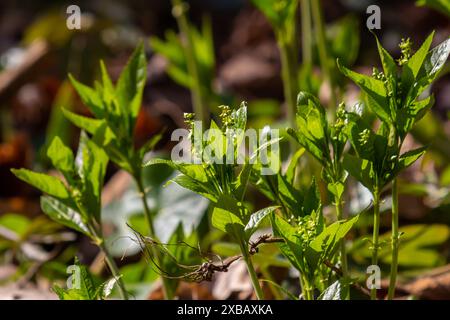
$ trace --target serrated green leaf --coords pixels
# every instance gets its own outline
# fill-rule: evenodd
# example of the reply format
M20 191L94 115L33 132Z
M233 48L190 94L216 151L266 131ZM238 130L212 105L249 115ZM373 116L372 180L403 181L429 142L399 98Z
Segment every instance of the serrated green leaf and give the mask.
M361 159L357 157L353 156L349 154L345 154L343 161L343 164L346 171L358 181L364 185L367 188L372 191L374 190L374 183L375 173L373 168L373 164L369 161L365 159Z
M447 60L450 53L450 37L433 49L429 51L416 78L418 79L419 84L416 89L417 95L421 93L426 87L434 81Z
M224 232L233 236L237 240L242 239L244 232L245 223L244 222L245 216L247 215L246 210L242 203L236 200L229 196L223 195L218 199L213 210L211 220L214 227Z
M249 220L246 225L244 230L248 239L254 233L265 218L270 214L275 211L278 207L274 206L272 206L260 210L256 212L251 215Z
M283 238L285 242L279 244L279 247L284 256L291 262L293 266L302 272L306 271L306 266L304 261L303 250L300 241L299 237L296 237L296 229L287 222L282 218L275 214L271 215L272 225L274 236Z
M422 66L429 51L434 35L434 30L427 38L416 52L408 61L403 67L402 80L402 84L407 93L407 88L412 85L414 81L417 77Z
M390 54L383 48L377 36L376 39L378 50L379 55L381 60L384 72L386 76L391 76L395 79L397 75L397 67L394 60Z
M416 161L425 153L427 148L426 147L423 147L416 149L406 152L399 157L398 161L398 165L396 169L396 173L398 174L401 170L403 170L411 165Z
M96 291L95 296L96 297L103 300L110 296L114 288L118 281L118 278L112 278L104 282L98 287Z
M354 72L339 64L338 61L338 66L341 71L345 76L349 78L354 82L372 99L373 103L369 105L374 113L383 121L388 122L392 122L390 113L389 104L387 97L387 93L382 81L372 78L372 77Z
M83 102L89 109L97 118L101 118L105 115L104 112L104 107L101 99L97 92L93 89L77 81L73 76L69 74L70 81L80 97Z
M145 52L143 42L136 49L123 70L118 80L116 89L118 102L123 111L127 112L123 114L129 115L129 135L133 136L134 124L136 119L141 105L142 96L147 76L147 68Z
M330 225L325 228L309 245L312 250L308 251L307 258L311 268L313 269L322 261L327 258L330 261L336 251L340 242L347 234L358 220L360 216L356 216L346 221L337 221Z
M213 194L211 189L199 182L183 174L181 174L170 180L176 183L182 187L192 191L198 194L203 196L208 199L214 202L218 201L217 200L217 195Z
M80 232L94 239L94 236L90 232L88 228L84 218L77 212L67 206L60 201L54 198L47 196L41 196L41 209L53 220L59 223L72 229Z
M314 177L313 180L310 186L305 193L302 205L303 213L305 215L311 215L311 213L315 212L319 212L321 208L321 198L319 189L315 179Z
M73 171L74 167L74 156L72 150L65 145L57 135L52 141L47 151L47 155L50 159L54 167L64 174L66 177L71 175Z
M33 186L45 193L61 199L69 199L69 193L63 183L57 178L46 174L34 172L27 169L10 169L15 176Z
M100 120L87 117L79 115L63 108L62 111L65 117L70 121L76 126L86 131L91 134L94 134L103 123L103 120Z
M337 280L327 288L323 291L319 297L319 300L345 300L348 295L349 291L349 282L346 278L342 279Z
M287 133L298 143L303 147L311 154L323 165L325 164L324 159L324 155L323 151L312 142L303 135L290 128L288 128Z
M76 159L76 165L79 177L81 178L83 190L81 196L88 212L93 215L98 222L100 221L101 202L100 198L107 166L108 158L104 150L91 141L83 131L80 136L78 151Z

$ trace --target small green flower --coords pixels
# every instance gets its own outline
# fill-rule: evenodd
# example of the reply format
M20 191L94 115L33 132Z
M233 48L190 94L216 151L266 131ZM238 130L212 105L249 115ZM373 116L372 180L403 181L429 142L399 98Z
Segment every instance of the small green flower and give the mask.
M223 106L219 106L219 108L221 111L219 117L222 123L224 129L228 128L233 126L234 122L234 120L232 116L232 112L229 106L221 105Z
M385 81L386 79L386 78L383 72L381 72L375 67L373 67L372 76L374 78L381 81Z
M192 129L194 123L195 115L194 113L184 113L184 121L188 126L188 127Z
M370 135L370 130L368 129L364 129L363 131L359 133L359 139L358 139L361 144L363 145L367 143L369 139Z
M334 133L332 139L336 140L339 139L341 133L344 127L346 126L347 122L346 111L344 102L341 102L338 107L336 114L336 119L334 125L333 123Z
M313 216L311 215L306 215L308 216L301 217L297 219L297 232L296 230L297 235L302 241L302 243L305 250L308 245L317 235L317 231L316 222Z
M389 76L387 79L385 76L385 80L383 82L385 89L387 93L387 97L389 97L390 98L394 96L394 92L393 88L392 83L394 83L394 80L392 76Z
M402 66L408 62L411 57L412 45L410 38L407 38L406 41L403 37L400 44L399 43L399 47L401 50L401 56L397 61L397 63L400 65L398 66Z

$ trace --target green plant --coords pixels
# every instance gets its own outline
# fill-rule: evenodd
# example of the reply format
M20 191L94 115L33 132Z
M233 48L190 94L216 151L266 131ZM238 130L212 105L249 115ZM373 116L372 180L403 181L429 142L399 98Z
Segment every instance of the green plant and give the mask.
M335 63L335 59L339 58L350 65L354 62L358 54L359 42L359 35L355 30L358 26L358 21L350 15L341 19L326 29L322 16L321 1L301 0L302 1L268 0L263 1L253 0L253 4L264 14L274 29L281 57L282 76L285 100L287 105L287 119L292 127L296 126L295 116L297 111L297 105L296 101L298 90L306 91L318 96L321 82L325 82L329 84L330 99L329 103L331 114L337 109L337 99L340 80L340 74ZM298 60L297 26L298 22L297 8L300 1L302 35L302 63L299 67ZM321 78L314 74L313 69L315 63L320 64L321 70ZM294 147L290 146L293 154Z
M345 133L346 120L345 109L345 105L341 104L338 110L335 122L331 124L328 122L325 110L317 99L310 94L304 92L300 92L297 101L297 130L290 128L287 132L319 162L322 167L322 176L327 185L328 191L333 195L336 212L336 216L338 220L343 219L343 198L347 173L343 167L343 159L344 149L347 142L347 136ZM347 274L347 268L345 248L345 242L340 243L340 262L343 273Z
M314 24L315 36L317 40L317 45L320 63L324 78L329 84L330 88L330 104L331 108L336 108L337 104L336 91L335 93L336 87L335 82L331 70L330 51L326 37L325 29L325 25L323 19L323 15L321 7L321 0L313 1L311 3L311 7Z
M145 194L145 189L142 178L142 166L144 155L153 148L159 139L160 135L155 136L139 149L135 148L133 139L136 120L140 109L147 73L146 60L144 47L141 43L137 48L123 70L115 87L112 82L103 63L100 62L102 82L96 82L94 89L80 83L71 76L69 76L73 85L83 102L96 118L90 118L78 115L63 108L64 115L74 124L96 137L96 141L112 161L122 169L130 173L136 184L142 201L143 209L149 228L149 234L152 238L156 238L153 222L154 217L149 208ZM155 251L155 259L159 264L161 257ZM171 297L166 295L167 299Z
M167 32L165 41L161 40L156 37L150 38L150 44L155 51L165 57L169 62L168 73L175 82L190 89L191 93L191 99L194 112L198 120L207 122L210 115L210 110L207 104L216 98L212 87L214 76L215 60L211 24L210 19L204 19L202 29L198 30L188 21L187 14L189 6L188 3L181 0L172 0L172 13L176 20L178 25L180 35L178 36L172 31Z
M422 94L431 84L435 80L447 59L450 52L450 38L430 51L433 36L433 32L413 55L411 51L411 44L409 40L404 40L400 45L402 55L397 61L398 65L377 39L378 49L383 68L382 73L375 68L372 77L356 73L340 65L341 72L348 77L358 85L365 94L367 106L377 117L382 122L379 128L375 133L369 124L365 122L361 115L353 111L349 115L348 135L357 157L350 155L345 156L344 163L347 171L372 192L373 196L374 218L374 227L372 245L373 254L371 263L375 265L378 263L380 214L379 209L381 192L385 186L392 182L392 258L388 298L392 299L394 295L397 273L399 237L398 218L398 186L397 177L400 172L412 164L425 152L425 148L420 148L402 153L402 146L406 136L431 107L434 102L433 95L423 98ZM372 299L376 299L376 289L372 289ZM401 74L397 71L401 66Z
M190 127L190 137L192 141L192 156L200 158L199 164L160 159L152 159L145 165L166 164L181 172L172 181L207 198L212 201L214 207L212 213L211 221L213 226L229 235L240 247L241 254L247 266L258 300L263 298L263 293L256 274L249 252L250 237L256 230L259 225L277 207L269 207L258 211L252 214L244 204L244 197L251 172L255 164L249 159L255 159L257 152L278 140L273 139L262 145L251 155L246 159L245 163L238 171L237 156L244 138L244 132L247 120L247 108L245 102L235 111L226 106L222 106L221 121L221 127L211 120L210 130L214 130L212 135L205 132L205 141L196 141L196 135L204 135L199 123L194 122L192 113L185 116ZM203 152L207 147L214 151L210 154ZM233 161L229 161L230 154ZM223 163L217 163L216 159L220 161ZM227 136L232 138L227 140Z
M320 199L320 195L314 182L311 187L303 197L302 203L297 203L296 206L300 207L301 211L293 214L287 219L281 217L275 214L272 215L272 226L275 236L281 237L286 241L279 246L282 252L295 268L299 270L303 298L307 300L311 300L315 299L314 290L317 288L322 292L329 290L326 286L330 279L330 274L325 263L330 263L339 249L341 241L357 221L358 216L347 221L341 220L337 221L330 225L326 226L324 221ZM340 296L344 300L348 295L348 290L349 278L344 276L337 281L342 284Z
M47 195L41 197L41 208L49 217L59 223L88 236L103 252L107 263L114 277L118 283L121 295L125 299L129 298L120 276L117 266L106 247L102 229L101 212L101 192L108 159L107 154L82 132L76 157L69 148L62 143L59 137L55 137L47 150L47 154L53 165L64 177L66 184L57 177L35 172L25 169L12 169L13 173L20 179L39 189Z
M285 172L279 172L275 175L262 176L257 174L255 169L252 173L251 181L263 194L280 207L282 215L272 215L272 227L275 236L283 238L285 243L280 244L280 249L285 256L300 273L300 283L304 299L314 299L314 289L325 292L331 278L327 267L324 263L331 263L334 259L337 251L342 250L343 239L357 220L357 217L347 221L342 220L342 216L333 224L326 227L322 212L322 205L318 188L314 180L307 190L302 190L295 186L296 165L306 149L301 148L293 156ZM349 278L345 274L341 274L341 295L343 299L347 297L348 291ZM329 185L332 192L343 191L343 180L341 184L336 182L334 189ZM298 135L293 130L291 134ZM324 166L324 176L326 170Z
M298 61L297 28L297 15L298 1L276 0L252 0L252 2L266 17L271 24L274 30L280 52L283 84L285 101L287 106L287 117L291 125L295 125L296 95L299 87L298 80Z

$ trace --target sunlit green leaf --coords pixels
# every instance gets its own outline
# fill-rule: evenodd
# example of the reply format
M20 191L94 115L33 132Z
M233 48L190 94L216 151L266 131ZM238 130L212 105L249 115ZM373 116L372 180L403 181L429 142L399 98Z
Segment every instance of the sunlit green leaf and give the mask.
M46 174L34 172L27 169L11 169L14 175L15 175L20 179L26 182L40 190L48 194L58 198L65 199L69 198L69 194L66 188L62 182L57 178Z

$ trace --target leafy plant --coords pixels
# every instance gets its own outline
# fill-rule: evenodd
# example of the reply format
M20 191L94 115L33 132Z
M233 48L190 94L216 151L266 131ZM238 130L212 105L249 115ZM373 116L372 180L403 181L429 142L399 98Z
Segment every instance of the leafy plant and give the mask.
M283 238L286 242L279 245L282 252L295 268L299 270L302 294L305 299L314 299L314 289L325 290L324 286L329 280L329 273L327 268L323 263L333 261L343 239L357 220L356 217L346 222L340 216L335 225L326 226L322 212L322 205L318 188L315 181L305 190L298 189L294 184L295 170L298 161L306 149L301 148L295 153L285 172L269 176L259 176L253 173L251 180L260 191L280 207L282 215L272 215L272 226L275 236ZM348 279L344 277L341 281Z
M300 92L297 101L297 130L290 128L287 132L319 162L322 167L322 176L327 185L328 190L333 195L337 219L339 220L343 219L343 198L347 173L343 167L343 157L347 139L345 131L346 122L345 105L341 104L338 110L335 122L331 124L328 122L325 110L316 97L304 92ZM342 270L346 275L347 269L345 246L345 242L341 243L340 261Z
M433 32L413 55L409 38L400 44L401 56L396 62L391 56L381 45L377 38L378 50L383 68L382 72L374 68L373 75L369 76L356 73L340 65L342 73L356 83L365 94L368 107L382 123L375 133L357 112L349 112L349 119L348 134L354 150L357 156L346 155L344 161L345 169L373 193L374 218L374 230L372 244L373 253L372 264L376 265L378 261L379 241L378 231L380 220L379 215L380 193L385 186L392 182L392 265L388 298L392 299L394 295L397 271L399 238L398 219L398 188L397 177L400 172L415 162L425 151L425 147L401 153L402 146L406 136L431 107L434 102L433 95L425 98L421 95L433 82L444 65L450 52L450 38L430 50L433 37ZM376 288L372 292L372 298L376 299ZM397 72L400 66L401 73Z
M96 137L95 141L104 151L110 159L122 169L130 173L136 184L142 200L145 215L149 229L149 233L152 238L156 238L153 222L154 218L153 214L150 210L145 195L145 189L142 179L142 166L144 155L153 148L162 136L156 135L140 148L136 149L133 142L133 135L137 117L141 106L142 97L147 75L147 68L144 47L141 43L136 49L123 70L115 86L109 76L103 62L100 63L102 79L102 83L96 82L94 89L80 83L70 76L71 82L82 100L95 117L94 119L78 115L65 109L64 114L72 123ZM155 251L155 259L159 264L161 257Z
M215 98L214 92L212 86L214 75L215 60L211 24L209 19L204 19L203 23L202 30L198 30L188 21L187 14L189 7L189 3L182 0L172 0L172 13L176 20L178 25L180 35L178 36L172 31L166 33L166 40L161 40L155 37L150 38L150 44L154 50L166 58L169 62L168 73L174 81L190 89L191 93L191 99L194 112L198 120L204 121L208 121L210 114L208 107L208 103Z
M322 291L327 290L322 287L324 282L329 281L329 275L326 271L326 267L323 263L332 261L335 254L338 250L342 240L356 222L359 217L355 217L347 221L339 220L328 226L325 225L319 198L311 197L305 197L302 214L294 214L287 220L277 215L272 215L272 225L275 235L283 238L286 242L279 245L282 252L296 269L300 271L300 278L303 296L305 300L310 300L314 299L314 289L318 286ZM316 187L314 183L311 188L317 194ZM341 278L342 284L349 279ZM311 196L311 190L308 195ZM318 280L325 278L323 281Z
M246 207L243 202L252 168L249 158L254 159L258 151L277 141L273 139L264 144L246 159L245 163L238 171L237 158L242 142L247 120L247 108L244 102L238 110L232 110L226 106L222 106L221 120L222 124L220 128L214 121L211 121L210 129L215 129L215 133L220 132L220 137L216 134L206 135L206 140L201 142L195 142L195 135L199 134L203 136L203 132L196 122L192 121L193 115L185 115L190 128L191 138L193 142L191 152L193 156L200 158L200 164L196 164L162 159L151 159L146 165L165 163L180 172L172 181L207 198L213 202L213 208L211 220L213 226L229 235L235 241L239 244L240 250L249 272L258 299L263 299L263 293L260 285L248 251L250 237L255 232L259 225L277 207L270 207L251 213ZM211 154L202 152L206 146L212 150ZM226 158L229 154L233 155L233 162ZM222 160L222 163L217 163L214 159ZM231 146L224 142L231 141ZM229 141L225 139L232 137Z
M186 14L181 10L185 10L186 4L178 3L174 5L174 13L178 21L183 38L179 36L173 31L166 32L164 40L156 37L150 37L150 44L153 50L167 59L169 64L167 71L168 75L177 83L191 90L191 98L194 111L203 122L209 120L209 103L215 100L215 94L212 86L214 78L215 59L211 26L210 19L204 19L201 30L190 24L184 16Z
M108 158L104 150L88 138L86 134L82 131L76 158L68 147L62 143L59 137L55 137L47 150L47 154L54 166L64 178L64 182L57 177L24 169L12 169L13 173L20 179L48 194L41 197L41 208L50 218L61 224L86 235L103 251L107 263L114 277L118 282L120 292L123 298L127 299L128 295L122 282L117 267L106 246L102 230L101 211L101 194Z
M298 80L298 48L296 40L297 31L296 30L298 1L278 0L252 0L253 5L259 9L266 17L271 24L274 30L280 52L284 93L285 99L287 106L287 117L291 124L295 124L296 96L299 87Z

